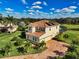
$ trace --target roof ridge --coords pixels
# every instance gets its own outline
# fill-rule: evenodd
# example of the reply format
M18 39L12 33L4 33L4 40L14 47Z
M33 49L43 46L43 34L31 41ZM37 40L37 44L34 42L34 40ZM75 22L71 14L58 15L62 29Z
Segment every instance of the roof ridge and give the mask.
M42 21L38 21L30 24L32 25L30 26L41 27L45 27L50 26L58 24L56 22L56 24L52 22L50 22L47 20L40 20Z

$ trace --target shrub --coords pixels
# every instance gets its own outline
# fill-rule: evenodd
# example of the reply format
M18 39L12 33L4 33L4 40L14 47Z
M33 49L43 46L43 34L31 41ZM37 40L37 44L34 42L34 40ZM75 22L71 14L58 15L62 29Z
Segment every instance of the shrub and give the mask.
M70 36L68 34L64 34L63 38L68 38Z
M68 52L63 59L77 59L77 54L74 52Z
M0 49L0 56L5 56L5 51L2 47L2 49Z
M18 47L17 50L19 53L24 54L25 50L24 51L24 47Z
M26 38L25 31L22 31L20 37L22 38Z
M19 38L15 37L14 37L10 40L13 41L15 41Z

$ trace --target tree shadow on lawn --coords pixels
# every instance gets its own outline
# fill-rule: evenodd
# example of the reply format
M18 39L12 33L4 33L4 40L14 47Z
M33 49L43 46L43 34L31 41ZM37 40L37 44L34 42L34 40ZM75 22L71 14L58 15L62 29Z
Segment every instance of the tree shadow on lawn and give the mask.
M73 29L69 29L67 30L79 31L79 28L74 28Z
M61 27L60 33L64 33L63 32L67 31L67 27L63 26L60 26L60 29Z
M60 33L62 33L68 30L79 31L79 28L78 28L66 29L68 28L64 26L60 26L60 28L62 28L60 31Z

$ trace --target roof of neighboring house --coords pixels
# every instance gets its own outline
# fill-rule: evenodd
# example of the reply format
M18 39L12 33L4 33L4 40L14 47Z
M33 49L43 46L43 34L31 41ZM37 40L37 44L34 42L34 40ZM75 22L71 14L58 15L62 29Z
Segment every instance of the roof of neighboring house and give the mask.
M39 27L46 27L54 25L58 25L58 23L56 22L51 22L47 20L43 20L39 21L29 24L30 26Z
M45 33L43 32L32 32L34 33L29 32L26 34L31 35L37 37L39 37Z

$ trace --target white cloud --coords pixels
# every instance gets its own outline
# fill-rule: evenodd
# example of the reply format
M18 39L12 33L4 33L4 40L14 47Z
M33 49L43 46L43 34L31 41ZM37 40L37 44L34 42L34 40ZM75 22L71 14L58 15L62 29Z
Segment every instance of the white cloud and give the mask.
M75 10L74 9L64 8L63 7L62 12L75 12Z
M53 14L53 12L50 12L50 14Z
M42 2L41 1L37 1L32 4L33 5L42 4Z
M79 13L72 13L74 14L70 13L68 14L54 14L53 13L52 18L64 18L69 17L74 18L75 17L79 17Z
M28 12L34 12L34 10L28 10Z
M46 7L48 5L47 2L43 1L43 3Z
M46 6L48 5L46 1L40 2L42 1L37 1L32 4L33 5L38 5L42 4Z
M28 11L24 10L22 11L26 12Z
M35 14L39 14L44 13L42 11L36 10Z
M78 7L74 6L70 6L65 8L60 9L56 9L55 12L66 13L71 13L76 11L74 10Z
M21 0L23 4L27 4L26 0Z
M9 13L14 13L10 11L6 11L6 13L11 14Z
M9 8L5 8L6 11L13 11L13 9Z
M15 12L14 15L14 17L18 18L22 18L23 15L20 13L19 12Z
M56 9L55 12L61 12L61 9Z
M35 8L36 9L42 9L42 7L37 5L36 6L32 6L31 9Z
M71 9L65 8L61 9L58 9L54 11L56 12L65 13L69 13L74 12L76 11Z
M71 6L68 8L72 9L76 9L78 7L76 6Z
M14 10L10 8L5 8L7 14L8 13L13 13Z
M24 18L28 17L28 14L24 12L23 13L19 12L14 12L13 15L14 17L19 18Z
M54 8L49 9L52 11L56 9Z
M38 10L36 10L36 12L41 12Z
M29 14L30 15L34 15L31 11Z
M49 13L47 13L42 11L36 10L36 12L35 13L39 15L45 15Z

